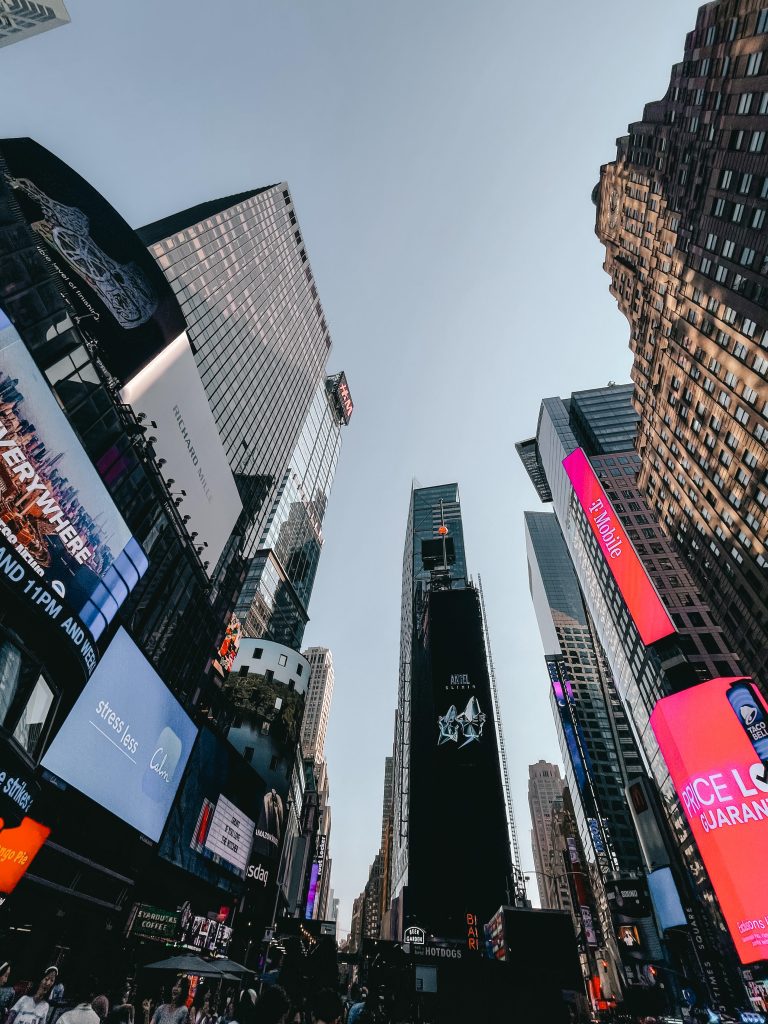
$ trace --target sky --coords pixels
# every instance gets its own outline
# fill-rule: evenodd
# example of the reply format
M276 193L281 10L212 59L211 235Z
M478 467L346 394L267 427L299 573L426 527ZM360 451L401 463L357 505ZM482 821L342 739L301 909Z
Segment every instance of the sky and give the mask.
M604 0L516 2L512 0L388 0L159 0L66 0L73 23L4 49L0 56L1 134L31 136L81 172L136 227L205 200L284 180L288 181L333 341L328 370L346 370L356 411L348 427L324 530L326 541L312 601L305 644L331 647L337 675L327 743L332 809L332 883L340 901L340 930L344 935L380 840L384 757L391 752L397 683L403 542L412 480L423 486L459 481L469 571L482 575L523 864L532 868L527 791L527 766L540 758L561 762L547 696L547 676L527 583L522 514L539 503L517 457L513 443L534 435L541 398L629 379L628 327L609 295L590 197L602 164L615 157L615 139L642 114L643 103L662 97L698 8L692 0Z

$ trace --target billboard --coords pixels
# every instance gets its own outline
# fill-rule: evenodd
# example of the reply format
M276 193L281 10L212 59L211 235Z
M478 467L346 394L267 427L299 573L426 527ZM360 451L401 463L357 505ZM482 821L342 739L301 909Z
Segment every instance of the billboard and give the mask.
M159 839L191 751L197 728L125 631L121 627L43 758L42 766L153 840Z
M652 713L651 724L742 964L768 959L768 878L765 867L768 852L768 707L751 680L735 677L714 679L660 700Z
M0 140L0 153L5 165L3 172L23 216L38 240L38 248L49 266L70 309L73 321L98 344L98 356L111 374L123 383L131 378L185 329L184 317L170 285L141 240L114 208L89 184L69 166L30 138Z
M262 816L266 786L258 774L224 741L207 729L202 729L192 753L186 778L170 814L159 852L163 858L209 882L231 891L244 889L233 880L245 882L250 864L254 838L263 831Z
M242 508L240 499L199 374L186 334L182 333L169 345L122 390L121 398L150 423L147 436L153 438L152 445L156 456L165 462L163 473L167 481L174 481L169 490L181 497L180 512L185 520L187 531L201 551L200 556L211 576Z
M2 574L26 600L39 605L48 617L71 636L90 672L96 659L80 624L85 624L92 638L98 638L148 567L146 557L126 525L32 357L6 315L0 309L0 537Z
M505 899L511 874L511 859L492 695L478 593L470 587L452 590L434 590L429 593L423 615L416 616L411 679L411 736L410 755L409 882L405 909L406 923L417 923L429 933L467 941L467 907L486 921Z
M675 626L634 548L583 450L578 447L563 460L563 466L586 516L588 522L643 642L646 646L674 633Z
M0 906L13 890L50 834L50 828L38 821L37 804L40 788L28 766L6 741L0 745Z

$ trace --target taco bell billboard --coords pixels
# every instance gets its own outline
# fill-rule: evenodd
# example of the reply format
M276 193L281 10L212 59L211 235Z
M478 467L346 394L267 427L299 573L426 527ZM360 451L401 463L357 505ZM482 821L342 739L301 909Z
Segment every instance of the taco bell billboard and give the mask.
M647 573L583 450L578 447L563 460L563 466L608 566L639 632L642 642L647 646L675 632L674 623L657 593Z
M702 857L741 962L745 964L768 959L768 733L768 707L752 682L742 677L717 678L660 700L653 712L650 722Z
M99 637L148 567L146 557L126 525L23 341L5 314L0 309L0 574L24 601L35 604L76 642L90 672L93 666L84 647L83 625L94 639Z

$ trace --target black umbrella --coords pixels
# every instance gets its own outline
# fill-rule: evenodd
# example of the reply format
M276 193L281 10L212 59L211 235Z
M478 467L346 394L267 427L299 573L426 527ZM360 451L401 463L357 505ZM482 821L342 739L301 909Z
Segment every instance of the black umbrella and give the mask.
M221 959L218 959L213 962L218 969L233 974L237 974L241 975L247 973L255 973L254 969L248 968L228 958Z
M219 965L204 960L198 956L190 955L178 955L167 959L146 965L144 969L174 971L209 977L219 977L225 972Z

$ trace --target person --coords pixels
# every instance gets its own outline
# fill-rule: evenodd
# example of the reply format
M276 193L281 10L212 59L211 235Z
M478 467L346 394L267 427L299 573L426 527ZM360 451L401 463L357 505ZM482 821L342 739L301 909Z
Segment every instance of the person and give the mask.
M105 995L99 994L92 1000L91 1007L97 1015L99 1020L99 1024L105 1020L109 1013L109 1001Z
M32 995L26 995L20 998L13 1006L5 1024L45 1024L50 1009L49 996L58 975L58 969L54 966L47 968Z
M78 992L76 995L76 1004L70 1009L62 1014L57 1020L63 1024L101 1024L101 1018L96 1010L92 1005L85 992Z
M298 1006L304 1006L306 985L305 968L305 960L301 940L296 936L290 936L285 941L285 951L279 973L279 985L284 989L293 1005Z
M186 1004L189 995L190 983L188 977L178 977L171 991L171 1002L161 1004L156 1007L149 1024L188 1024L189 1010ZM145 1017L148 1018L148 1001L145 999Z
M11 971L10 962L4 961L0 965L0 1022L4 1018L12 1002L15 1002L15 988L8 984Z
M278 985L271 985L263 990L256 1004L253 1017L253 1024L286 1024L291 1003L284 989Z
M211 992L205 992L201 1002L194 1012L194 1024L212 1024L216 1020L216 1016L212 1008L212 996Z
M314 1024L339 1024L342 1018L343 1006L338 994L332 988L326 988L318 991L312 1002L312 1012Z
M254 989L245 989L240 994L238 1008L235 1017L237 1024L253 1024L255 1015L256 997L256 993Z

